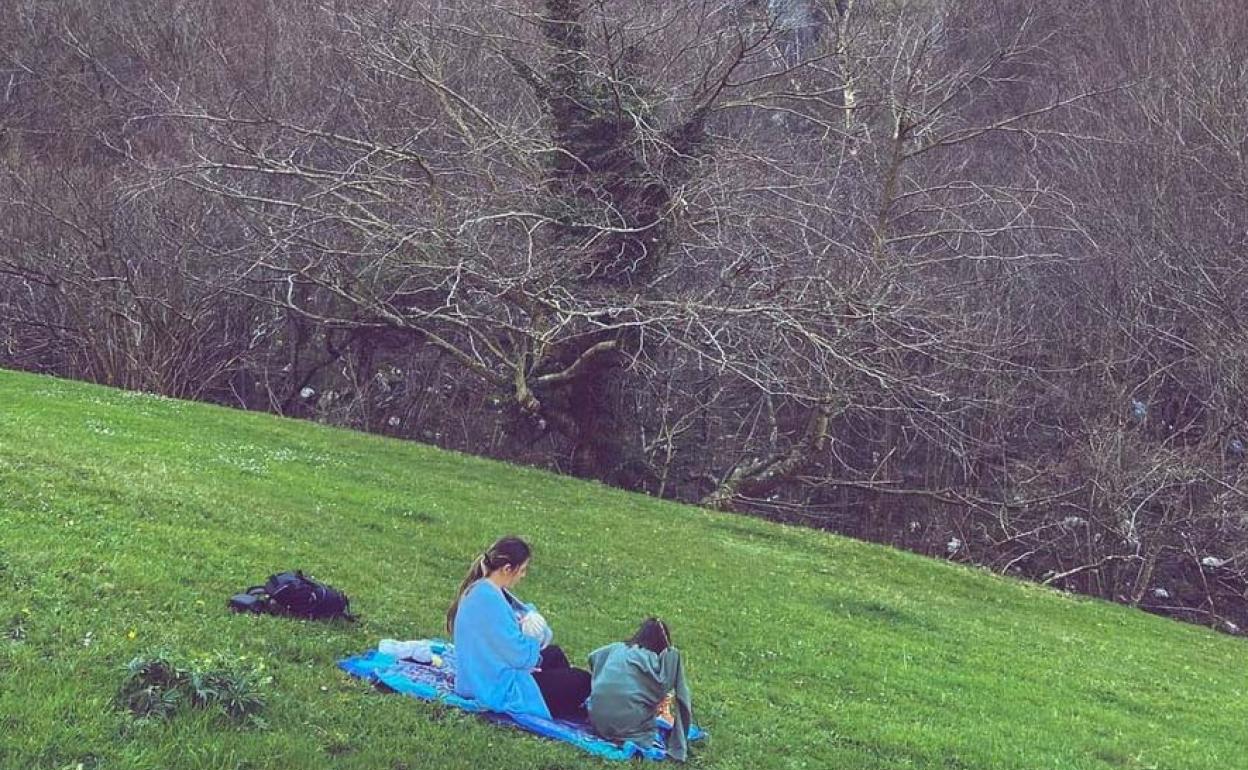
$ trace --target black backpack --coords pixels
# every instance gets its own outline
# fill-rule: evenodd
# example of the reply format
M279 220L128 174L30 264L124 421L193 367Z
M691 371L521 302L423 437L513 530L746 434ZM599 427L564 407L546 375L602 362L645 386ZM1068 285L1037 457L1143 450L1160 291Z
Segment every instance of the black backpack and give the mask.
M264 585L248 588L245 593L235 595L229 600L228 607L234 611L276 614L315 619L329 619L341 617L349 621L357 619L349 612L349 599L344 593L306 576L300 571L272 574Z

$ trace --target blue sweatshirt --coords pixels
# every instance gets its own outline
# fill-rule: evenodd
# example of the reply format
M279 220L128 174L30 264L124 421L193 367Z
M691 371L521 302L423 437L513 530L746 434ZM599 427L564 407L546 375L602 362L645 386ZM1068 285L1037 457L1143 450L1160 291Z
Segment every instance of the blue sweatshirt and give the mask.
M502 590L483 578L472 584L465 593L457 609L454 626L454 640L456 656L456 694L476 701L494 711L535 715L549 719L551 715L531 672L540 661L540 641L523 635L514 609Z

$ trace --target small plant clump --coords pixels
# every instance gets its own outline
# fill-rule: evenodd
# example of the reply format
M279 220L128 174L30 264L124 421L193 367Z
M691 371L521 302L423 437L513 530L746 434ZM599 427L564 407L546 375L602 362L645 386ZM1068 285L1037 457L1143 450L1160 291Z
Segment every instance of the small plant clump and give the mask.
M184 706L199 709L216 709L232 722L262 728L266 725L259 715L266 703L261 689L271 681L271 677L263 676L257 671L223 663L214 664L204 668L184 668L174 665L165 655L158 655L134 657L125 667L126 675L116 697L117 705L140 719L162 720L171 718Z

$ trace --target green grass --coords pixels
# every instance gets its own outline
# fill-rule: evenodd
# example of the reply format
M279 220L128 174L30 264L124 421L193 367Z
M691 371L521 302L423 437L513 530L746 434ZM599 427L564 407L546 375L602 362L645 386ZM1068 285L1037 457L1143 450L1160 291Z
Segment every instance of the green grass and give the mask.
M456 768L591 768L605 765L571 749L399 696L380 694L336 671L335 660L387 638L437 635L448 600L472 557L501 533L519 533L534 545L536 557L520 593L540 606L574 660L602 642L625 637L646 613L666 617L690 662L697 720L713 733L691 764L716 768L1029 768L1236 768L1248 752L1248 646L1242 641L1106 603L1080 599L958 566L829 535L685 507L545 473L326 427L23 374L0 371L0 768ZM264 669L267 729L237 726L212 713L188 710L167 721L135 722L112 705L129 659L162 651L188 663L209 659ZM223 609L226 596L280 569L300 567L349 592L362 623L333 625L231 615Z

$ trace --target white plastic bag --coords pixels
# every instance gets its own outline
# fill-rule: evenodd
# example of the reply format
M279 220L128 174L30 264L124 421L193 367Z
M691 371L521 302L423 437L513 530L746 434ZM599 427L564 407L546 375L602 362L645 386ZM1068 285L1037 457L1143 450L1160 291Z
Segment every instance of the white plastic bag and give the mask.
M539 640L542 648L547 647L553 639L553 633L544 617L537 610L530 610L521 618L520 623L522 631L526 636Z

